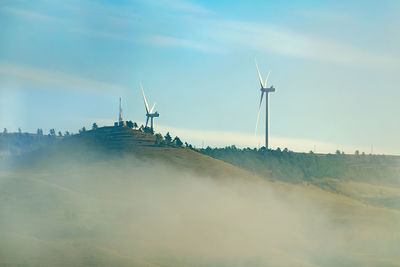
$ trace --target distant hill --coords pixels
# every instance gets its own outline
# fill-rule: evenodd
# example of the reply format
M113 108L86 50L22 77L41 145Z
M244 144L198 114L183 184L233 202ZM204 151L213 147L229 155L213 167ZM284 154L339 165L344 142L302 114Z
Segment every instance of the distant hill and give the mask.
M24 154L28 152L34 151L42 147L51 145L58 140L62 139L64 137L45 135L41 135L29 133L6 133L8 134L0 133L0 156L11 155L20 155Z
M290 182L297 182L310 181L315 178L325 178L323 177L337 178L343 180L356 180L381 183L384 182L391 184L400 185L399 176L400 178L400 156L375 155L357 154L353 155L340 153L330 154L300 153L287 150L266 150L265 148L259 149L239 149L232 146L223 148L209 148L200 150L201 153L230 163L243 168L254 172L262 176L266 175L275 179Z
M227 147L225 148L209 148L200 150L201 153L226 162L247 170L261 176L276 180L298 184L305 183L312 184L320 188L334 193L341 194L360 200L366 203L384 206L400 210L400 156L373 155L360 154L350 155L346 155L341 153L333 154L298 153L286 150L244 149L238 149L234 147Z

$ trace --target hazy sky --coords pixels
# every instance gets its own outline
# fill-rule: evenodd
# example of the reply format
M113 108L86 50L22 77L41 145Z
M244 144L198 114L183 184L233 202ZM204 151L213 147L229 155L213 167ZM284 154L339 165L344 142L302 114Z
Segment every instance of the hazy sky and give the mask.
M234 144L253 147L263 143L264 122L261 120L257 139L253 138L260 91L254 58L258 60L263 76L271 70L270 81L278 90L271 97L271 147L279 146L307 152L316 146L317 152L333 152L336 148L351 152L357 149L369 153L372 145L375 153L400 154L399 91L398 79L400 66L399 1L196 1L174 0L91 1L87 0L54 1L48 0L28 1L2 0L0 4L0 127L16 131L19 126L24 131L34 131L38 128L75 131L82 126L90 127L95 120L100 125L111 123L118 118L118 97L122 96L125 119L141 122L145 121L145 111L138 86L141 80L150 103L156 102L161 117L155 120L156 130L164 132L168 130L197 145L221 145Z

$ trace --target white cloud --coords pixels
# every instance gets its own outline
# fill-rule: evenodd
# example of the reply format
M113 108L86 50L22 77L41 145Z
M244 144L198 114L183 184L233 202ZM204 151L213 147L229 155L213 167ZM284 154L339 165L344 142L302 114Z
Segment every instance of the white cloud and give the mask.
M22 9L9 7L4 7L0 9L14 15L20 16L32 19L45 20L49 21L52 20L56 20L56 18L51 16L46 15L29 10Z
M165 4L166 2L168 6L178 10L203 14L208 14L212 13L212 11L200 5L195 4L187 1L177 0L170 1L172 0L170 0L166 1L164 0Z
M274 52L282 55L321 61L325 61L331 63L337 63L362 67L372 67L376 68L385 67L394 67L397 62L393 57L381 52L369 51L358 47L322 37L309 35L290 30L285 28L267 24L260 24L248 22L232 21L221 21L215 33L213 33L216 38L223 42L234 43L256 49L262 52ZM218 25L218 20L214 23Z
M170 9L184 12L189 13L206 14L210 14L214 12L213 11L202 6L188 1L182 0L147 0L144 2L154 5L162 6L167 8Z
M188 49L190 49L202 52L215 52L215 50L201 43L191 40L182 38L178 38L169 36L161 35L152 35L147 38L147 42L151 44L159 46L172 47L178 47Z
M305 17L310 19L314 21L318 21L336 23L346 23L355 21L355 18L344 12L343 11L339 13L328 10L320 10L314 9L316 10L306 9L302 9L297 11L297 14Z
M0 84L4 87L17 87L32 88L32 87L44 89L56 90L63 89L86 90L100 91L113 90L122 91L126 89L118 85L86 78L79 76L53 70L45 69L23 65L21 65L5 62L0 62Z
M75 33L86 36L91 37L99 38L104 39L110 39L122 41L133 42L133 40L131 39L126 37L126 35L124 35L112 32L100 31L87 29L83 29L82 27L78 28L72 28L71 27L70 32Z

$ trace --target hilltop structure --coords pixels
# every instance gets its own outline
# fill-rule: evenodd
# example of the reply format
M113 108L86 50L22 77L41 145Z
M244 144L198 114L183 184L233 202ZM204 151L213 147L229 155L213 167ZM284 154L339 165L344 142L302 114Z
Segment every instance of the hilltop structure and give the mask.
M114 123L115 128L116 127L120 127L127 126L127 125L126 121L123 121L123 115L121 103L121 96L119 99L119 114L118 121Z

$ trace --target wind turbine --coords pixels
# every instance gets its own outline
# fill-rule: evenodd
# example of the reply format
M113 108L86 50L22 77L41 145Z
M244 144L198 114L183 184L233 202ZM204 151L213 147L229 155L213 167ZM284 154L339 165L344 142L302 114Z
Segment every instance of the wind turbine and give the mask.
M263 82L258 66L257 61L255 61L256 66L259 78L261 95L260 100L258 112L256 124L255 133L257 132L258 123L264 94L265 92L266 102L266 127L265 142L265 146L268 150L269 146L269 93L275 92L275 87L274 89L273 84L271 87L267 88L267 84L270 73L269 71L266 77L265 82Z
M154 127L153 120L155 117L159 117L159 114L156 110L153 114L153 111L155 107L156 103L154 103L154 104L150 110L149 111L149 106L145 96L142 84L140 82L140 85L142 93L145 106L146 111L146 115L147 119L146 118L146 123L145 127L149 126L148 125L149 117L151 121L151 129L153 132L153 125Z

